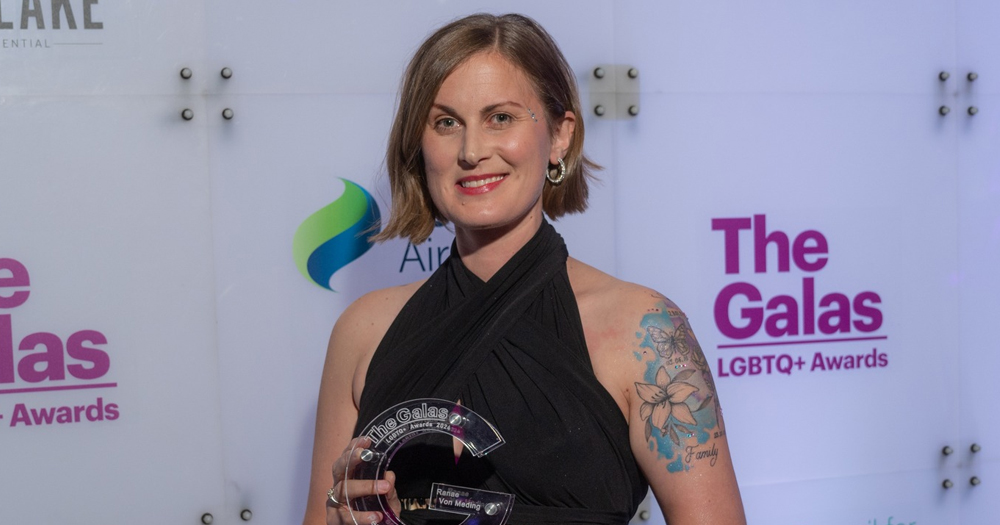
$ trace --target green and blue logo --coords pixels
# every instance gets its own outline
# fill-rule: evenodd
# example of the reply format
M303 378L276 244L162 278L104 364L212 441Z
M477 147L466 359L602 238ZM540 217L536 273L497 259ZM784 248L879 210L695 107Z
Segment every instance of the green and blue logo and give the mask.
M329 282L334 273L367 252L373 244L367 238L380 230L380 211L372 196L359 185L349 180L341 178L345 185L344 193L338 199L309 216L298 228L293 238L293 256L300 273L309 280L321 287L333 291Z

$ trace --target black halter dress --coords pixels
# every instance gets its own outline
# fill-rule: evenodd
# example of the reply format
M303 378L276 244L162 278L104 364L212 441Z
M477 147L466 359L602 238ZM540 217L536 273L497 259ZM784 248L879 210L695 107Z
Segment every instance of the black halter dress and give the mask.
M546 221L532 239L486 283L465 268L454 245L450 257L413 296L397 316L372 358L361 399L356 435L380 412L400 402L426 397L457 400L496 425L506 443L480 459L465 452L456 460L450 436L435 434L418 437L399 450L389 465L397 475L397 490L401 498L428 498L431 481L515 494L515 501L509 523L518 525L563 524L625 524L632 517L648 486L631 453L627 424L615 402L594 375L575 298L567 275L565 243ZM401 517L407 524L457 523L444 514L426 510L404 511Z

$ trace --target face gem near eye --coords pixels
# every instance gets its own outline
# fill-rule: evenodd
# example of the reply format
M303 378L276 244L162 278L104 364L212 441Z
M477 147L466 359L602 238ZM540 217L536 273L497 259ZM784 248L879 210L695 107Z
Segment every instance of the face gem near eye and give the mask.
M534 232L542 220L541 197L545 182L544 175L549 163L564 155L572 134L572 126L557 126L557 133L552 137L547 126L537 126L537 118L528 108L540 107L541 103L531 83L521 70L499 55L484 53L469 58L446 78L435 97L421 141L421 148L429 192L438 211L456 226L456 232L522 225L526 231Z

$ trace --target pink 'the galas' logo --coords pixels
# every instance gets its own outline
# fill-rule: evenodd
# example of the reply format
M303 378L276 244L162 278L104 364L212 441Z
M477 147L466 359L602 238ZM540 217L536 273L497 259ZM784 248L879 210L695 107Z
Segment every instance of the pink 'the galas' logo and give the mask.
M9 258L0 258L0 393L7 393L73 389L81 386L55 386L57 382L71 378L88 381L98 379L106 375L110 367L110 358L108 353L97 347L108 344L107 338L100 332L95 330L81 330L71 334L65 339L52 332L37 332L17 337L11 311L23 305L30 297L30 278L27 268L19 261ZM3 388L19 381L39 386L12 390Z
M889 353L871 345L876 341L885 341L889 336L875 333L883 326L882 298L874 291L861 291L851 295L834 291L824 292L817 282L817 274L828 266L830 252L827 237L818 230L809 229L792 236L780 230L768 231L764 214L749 217L712 218L712 230L723 232L725 275L739 275L748 268L741 268L741 253L744 261L753 260L753 274L791 274L793 265L802 277L796 295L766 293L765 285L785 284L786 278L761 277L756 285L748 281L749 275L725 285L717 295L714 306L714 322L722 335L734 341L717 345L717 349L731 349L719 356L716 371L719 378L849 370L879 369L889 366ZM822 348L809 355L805 348ZM749 234L749 239L741 239L741 233Z
M729 284L721 290L715 301L714 314L716 324L721 334L733 339L746 339L757 335L761 329L772 338L820 333L826 335L875 332L883 323L881 310L876 306L882 302L880 296L872 291L862 291L851 297L841 292L828 292L817 299L815 276L802 277L801 291L798 296L776 295L765 300L761 290L751 283L740 281ZM741 246L739 232L746 230L752 231L753 273L760 274L775 270L780 273L790 272L792 262L802 273L815 274L827 265L829 258L828 240L820 231L806 230L792 238L781 230L767 231L765 214L749 217L712 219L712 230L724 232L725 274L740 274L740 250L747 247L746 243ZM768 246L774 246L777 257L776 265L769 268ZM735 316L734 304L742 305Z

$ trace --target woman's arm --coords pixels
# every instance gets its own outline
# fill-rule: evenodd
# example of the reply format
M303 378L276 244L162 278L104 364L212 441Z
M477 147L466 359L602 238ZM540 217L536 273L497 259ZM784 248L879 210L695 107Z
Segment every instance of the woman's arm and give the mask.
M631 446L638 463L648 480L667 522L672 525L713 524L735 525L746 523L729 449L721 410L713 378L705 357L683 312L667 298L659 296L647 300L647 308L634 314L632 350L635 361L629 391L629 422Z
M329 342L319 391L310 483L304 525L327 524L327 491L334 486L333 466L350 444L358 415L357 401L363 388L364 377L371 357L392 321L420 283L371 292L360 298L345 310L334 326ZM337 523L340 517L338 513L330 511L330 523Z
M334 484L332 469L334 463L350 442L357 418L358 411L353 399L353 380L361 352L358 330L358 315L351 315L352 306L340 318L334 327L329 342L318 398L310 483L304 525L327 525L326 493Z

